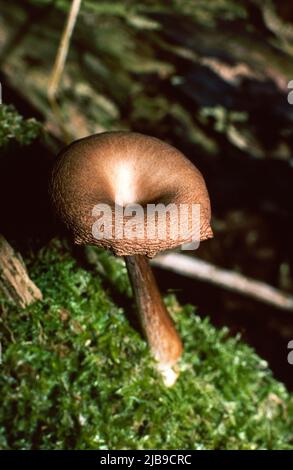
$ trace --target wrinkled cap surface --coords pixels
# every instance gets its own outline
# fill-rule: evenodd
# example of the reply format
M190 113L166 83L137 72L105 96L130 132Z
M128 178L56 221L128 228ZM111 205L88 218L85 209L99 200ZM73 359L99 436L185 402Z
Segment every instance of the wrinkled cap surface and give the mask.
M127 255L142 254L152 257L157 253L196 240L204 240L212 237L210 222L211 213L209 197L203 177L191 162L179 151L170 145L152 137L130 132L106 132L81 139L72 143L60 153L53 171L50 189L53 204L57 213L74 237L75 243L94 245L109 249L117 255ZM197 227L197 238L194 232L194 213L200 214ZM187 224L182 228L180 222L187 213ZM192 213L192 207L197 208Z

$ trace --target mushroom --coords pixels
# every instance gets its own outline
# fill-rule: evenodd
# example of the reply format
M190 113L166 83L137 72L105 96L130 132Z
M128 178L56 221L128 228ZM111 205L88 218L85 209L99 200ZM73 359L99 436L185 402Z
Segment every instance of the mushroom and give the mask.
M156 138L132 132L118 131L93 135L73 142L60 153L53 170L50 188L52 201L56 211L72 234L76 244L100 246L110 250L116 255L125 257L127 267L142 327L148 341L152 353L166 385L172 385L176 380L178 373L177 363L182 353L182 343L163 302L147 259L155 256L158 252L176 247L194 240L194 228L191 223L191 213L188 209L188 222L183 232L172 230L179 227L181 219L172 216L172 212L166 212L166 224L164 236L160 237L158 233L161 222L157 214L153 219L155 233L150 236L148 206L156 209L157 205L173 208L199 206L200 219L197 239L202 240L213 237L210 222L211 211L209 197L202 175L180 151ZM133 226L133 212L136 212L136 222Z

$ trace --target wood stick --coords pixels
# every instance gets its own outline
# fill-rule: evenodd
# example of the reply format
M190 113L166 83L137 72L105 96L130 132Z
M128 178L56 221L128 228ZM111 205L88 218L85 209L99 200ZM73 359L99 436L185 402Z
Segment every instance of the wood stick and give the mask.
M177 253L168 253L152 259L152 265L160 268L169 270L187 277L207 282L244 295L281 309L293 312L293 296L292 296L262 282L231 271L219 268L207 262L194 257L189 256Z
M62 35L52 73L48 89L48 94L51 99L55 98L59 85L63 72L70 44L70 41L76 21L80 8L81 0L73 0L71 6L67 19L65 27Z
M72 3L62 35L58 49L53 69L48 88L48 97L52 110L58 121L63 134L63 138L66 143L69 143L72 139L67 129L63 116L56 99L57 93L64 69L70 45L70 42L72 35L80 9L81 4L81 0L72 0Z

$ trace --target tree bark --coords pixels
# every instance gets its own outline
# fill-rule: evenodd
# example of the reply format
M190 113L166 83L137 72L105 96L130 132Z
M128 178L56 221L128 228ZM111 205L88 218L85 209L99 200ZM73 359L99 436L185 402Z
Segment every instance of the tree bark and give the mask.
M29 277L28 273L20 254L15 251L1 234L0 237L0 297L4 297L9 301L13 303L18 307L24 308L36 301L42 299L42 293Z

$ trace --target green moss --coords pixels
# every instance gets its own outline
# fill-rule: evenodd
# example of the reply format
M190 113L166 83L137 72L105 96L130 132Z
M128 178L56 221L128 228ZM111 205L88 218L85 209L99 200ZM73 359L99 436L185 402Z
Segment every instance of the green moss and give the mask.
M15 110L14 106L1 104L0 107L0 147L5 147L11 141L15 141L22 145L27 145L29 144L40 135L41 129L41 124L37 122L34 118L25 119Z
M2 302L1 332L2 338L0 441L2 448L26 449L34 448L51 449L129 449L170 448L216 449L293 448L292 435L292 399L281 384L274 380L265 362L237 338L229 338L227 329L217 330L209 322L196 316L192 306L179 307L174 297L168 297L167 302L182 336L185 346L181 367L182 373L176 385L170 389L165 388L153 368L146 343L131 325L122 309L115 305L107 293L107 283L98 276L79 267L59 242L43 250L30 266L30 273L43 292L44 300L25 310L19 311ZM111 277L116 268L120 289L129 290L125 268L121 261L104 254L97 255Z

